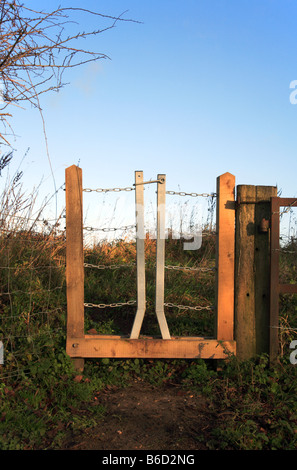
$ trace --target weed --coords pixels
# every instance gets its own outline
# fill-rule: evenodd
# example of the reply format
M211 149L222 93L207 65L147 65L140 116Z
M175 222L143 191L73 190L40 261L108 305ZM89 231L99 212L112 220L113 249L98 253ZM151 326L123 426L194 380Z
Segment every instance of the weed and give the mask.
M66 329L65 264L65 235L49 225L37 230L37 219L41 218L41 209L32 221L35 194L24 198L18 176L7 186L0 199L1 217L0 252L1 279L0 284L0 333L5 349L5 364L0 367L0 450L33 449L56 449L62 447L66 434L76 435L93 426L104 417L105 409L97 403L97 397L103 389L110 387L126 387L132 381L146 381L155 386L178 385L206 397L210 412L217 417L207 439L209 449L240 449L244 450L293 449L297 446L296 437L297 411L295 398L297 368L289 363L289 343L296 337L297 305L295 296L282 296L281 301L281 355L277 366L271 367L266 355L241 363L234 357L222 362L219 369L214 361L196 360L91 359L86 361L84 375L78 375L65 351ZM94 265L125 265L119 269L104 269L88 268L85 272L85 302L106 303L136 299L135 244L129 241L118 240L110 243L101 243L85 251L85 262ZM165 302L188 306L214 304L214 271L179 271L167 269L166 273ZM130 334L136 308L124 306L120 308L85 309L85 332L93 330L101 334ZM184 309L166 308L166 315L171 333L177 336L213 336L214 316L209 310L194 311ZM215 236L206 229L201 250L184 252L181 240L166 239L166 265L197 267L215 266ZM154 308L155 284L155 241L147 238L145 243L147 308L141 334L160 335ZM296 270L296 260L291 256L281 258L285 280ZM201 441L202 435L197 432L197 440Z

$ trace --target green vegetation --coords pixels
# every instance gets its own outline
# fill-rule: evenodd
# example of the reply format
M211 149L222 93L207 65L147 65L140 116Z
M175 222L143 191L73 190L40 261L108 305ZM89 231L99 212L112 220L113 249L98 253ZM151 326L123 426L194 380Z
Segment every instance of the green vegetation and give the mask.
M105 415L105 409L97 401L98 394L111 386L126 387L135 380L144 381L159 387L171 384L205 398L208 411L213 418L214 425L206 436L197 433L197 443L203 439L209 449L235 449L250 450L295 449L297 445L297 407L295 397L297 382L297 366L290 363L290 342L296 338L297 314L297 303L293 295L281 298L281 355L275 367L269 366L268 358L264 355L253 360L240 363L232 356L229 361L193 360L118 360L108 359L86 360L84 374L77 373L65 351L66 330L65 253L64 235L48 224L41 234L33 229L31 212L18 221L26 219L26 225L11 225L13 212L2 221L0 236L0 337L3 341L5 362L0 368L0 450L29 449L61 449L68 436L75 436L92 427ZM136 298L136 268L129 263L135 263L135 244L119 240L112 243L103 243L85 251L85 262L95 265L128 265L119 269L106 269L86 268L85 287L85 302L102 303L125 302ZM166 269L165 301L188 306L208 306L214 304L214 271L181 271ZM94 330L102 334L129 334L135 312L135 306L124 306L120 308L86 308L85 321L86 331ZM166 266L213 267L215 256L215 238L206 228L201 250L184 252L181 241L169 239L166 243ZM212 310L197 311L172 308L166 308L169 327L173 335L213 335L214 320ZM145 318L142 334L160 335L154 311L155 242L147 238L146 245L148 312ZM296 259L290 254L290 258L282 257L282 266L287 277L296 270ZM290 241L290 251L296 250L297 245ZM18 212L27 206L18 204ZM16 195L17 180L12 194ZM17 207L12 204L10 210Z

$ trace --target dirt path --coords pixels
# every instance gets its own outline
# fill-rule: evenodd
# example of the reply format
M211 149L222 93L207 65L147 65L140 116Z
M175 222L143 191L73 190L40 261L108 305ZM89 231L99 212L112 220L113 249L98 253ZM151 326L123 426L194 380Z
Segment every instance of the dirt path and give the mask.
M106 408L106 413L103 421L93 428L86 431L78 437L70 438L64 448L70 450L203 450L207 450L207 437L211 429L214 417L207 404L207 399L191 392L186 392L179 387L172 386L160 387L155 387L143 382L139 382L122 389L110 389L100 393L96 402Z

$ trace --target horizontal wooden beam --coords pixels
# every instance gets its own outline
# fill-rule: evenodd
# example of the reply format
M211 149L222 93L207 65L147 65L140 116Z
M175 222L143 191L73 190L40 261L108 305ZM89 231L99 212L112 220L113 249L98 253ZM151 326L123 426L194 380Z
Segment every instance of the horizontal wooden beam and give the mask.
M284 293L291 294L297 294L297 284L279 284L279 293L282 294L286 294Z
M272 199L274 199L276 206L280 207L284 207L288 206L295 207L297 206L297 198L292 198L278 197L276 196Z
M134 339L123 337L104 335L86 335L82 338L67 338L66 351L69 356L73 358L158 358L167 358L184 359L191 358L214 359L225 359L231 354L236 354L236 341L219 341L215 339L208 339L197 337L177 337L166 340L160 339L150 339L146 338Z

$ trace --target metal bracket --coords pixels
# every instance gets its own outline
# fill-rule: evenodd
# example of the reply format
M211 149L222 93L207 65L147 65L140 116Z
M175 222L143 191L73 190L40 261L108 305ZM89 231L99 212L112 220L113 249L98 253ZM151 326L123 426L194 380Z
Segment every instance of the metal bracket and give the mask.
M164 178L160 178L160 179L148 181L146 182L137 182L133 184L133 186L144 185L146 184L157 183L163 184L165 181L165 179ZM136 173L141 173L139 172L138 172Z
M267 233L270 228L270 220L268 219L262 218L259 226L259 232L262 233Z
M249 201L240 201L242 200L238 197L235 203L237 208L240 205L246 205L251 204L255 205L256 204L268 203L272 202L269 200L265 200Z

